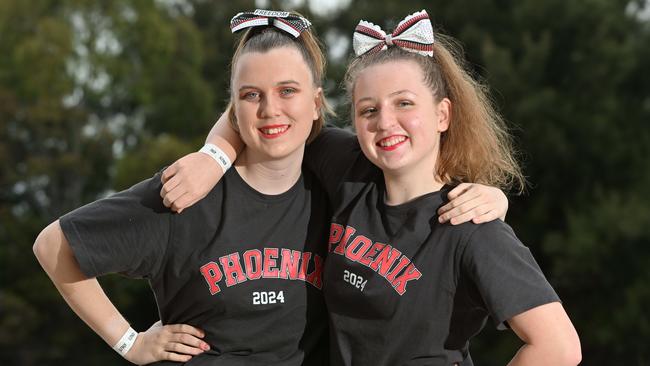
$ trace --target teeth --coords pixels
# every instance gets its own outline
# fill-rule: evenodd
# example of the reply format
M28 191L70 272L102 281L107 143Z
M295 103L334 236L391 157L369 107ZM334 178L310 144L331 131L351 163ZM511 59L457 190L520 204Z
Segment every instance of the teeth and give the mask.
M264 134L269 135L273 135L281 133L287 130L288 128L288 126L282 126L284 127L266 128L262 128L260 129Z
M382 147L390 147L402 142L406 140L406 136L392 136L394 137L387 138L380 141L379 144Z

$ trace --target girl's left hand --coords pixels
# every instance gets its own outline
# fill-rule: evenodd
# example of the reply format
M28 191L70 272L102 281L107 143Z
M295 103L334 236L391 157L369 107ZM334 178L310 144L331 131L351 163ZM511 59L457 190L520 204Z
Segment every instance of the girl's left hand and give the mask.
M448 193L449 202L438 210L439 222L444 223L448 221L453 225L457 225L471 220L477 224L491 221L497 219L505 220L508 207L508 199L500 189L493 187L480 184L468 183L461 183Z

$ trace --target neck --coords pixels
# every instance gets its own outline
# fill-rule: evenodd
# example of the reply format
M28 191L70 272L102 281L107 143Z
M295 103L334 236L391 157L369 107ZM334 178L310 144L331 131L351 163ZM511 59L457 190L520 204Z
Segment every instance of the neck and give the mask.
M392 206L402 204L408 202L426 194L438 191L445 185L432 171L429 177L389 176L385 174L384 176L386 188L386 204Z
M410 201L426 194L438 191L445 185L438 175L437 177L435 166L437 158L432 161L425 161L420 164L399 170L395 170L391 171L387 170L383 171L386 189L386 204L391 205L399 205Z
M279 159L274 159L260 156L249 150L245 149L235 163L235 168L244 181L254 189L261 193L269 195L275 195L283 193L289 190L298 180L301 174L301 168L304 149L301 149L298 154Z

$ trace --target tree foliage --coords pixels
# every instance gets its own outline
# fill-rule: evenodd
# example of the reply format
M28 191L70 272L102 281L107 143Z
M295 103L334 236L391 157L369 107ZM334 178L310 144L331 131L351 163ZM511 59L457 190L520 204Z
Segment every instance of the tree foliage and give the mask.
M330 13L323 12L318 1L266 1L276 10L294 6L311 19L330 54L326 87L329 98L338 106L337 124L345 124L349 117L340 83L350 51L350 34L360 17L390 29L407 13L427 8L439 30L460 40L472 71L489 86L514 135L530 185L526 194L512 199L508 221L533 252L562 299L582 338L584 365L617 364L643 365L650 363L650 354L645 344L650 337L650 320L646 310L650 303L650 168L650 74L645 69L650 63L650 26L647 0L512 1L504 0L413 1L343 1ZM181 155L197 149L229 97L229 64L235 38L230 33L227 22L238 11L255 9L255 1L164 1L4 0L0 6L0 364L47 365L67 363L99 365L123 362L68 309L29 250L40 229L66 212L147 177ZM128 281L110 275L101 281L112 299L138 329L144 329L157 319L154 301L144 281ZM503 365L521 344L510 332L495 332L489 324L471 347L477 365Z

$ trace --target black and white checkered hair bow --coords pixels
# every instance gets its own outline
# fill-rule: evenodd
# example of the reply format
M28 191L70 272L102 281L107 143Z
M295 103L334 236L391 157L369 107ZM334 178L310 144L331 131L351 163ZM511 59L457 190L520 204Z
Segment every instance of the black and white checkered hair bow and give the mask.
M371 53L385 50L390 46L397 46L407 51L416 53L427 56L433 56L433 51L434 35L431 23L428 15L426 11L422 10L406 17L405 19L400 22L392 34L386 34L380 27L372 23L362 20L358 23L353 36L353 47L356 55L360 56L366 53L371 52Z
M306 19L302 17L294 15L288 12L274 11L257 9L253 12L240 12L231 19L230 28L233 33L246 28L262 26L274 26L290 34L295 38L299 37L302 32L310 27L311 23Z

